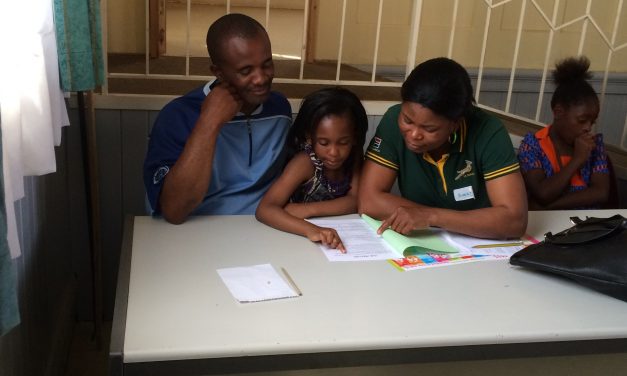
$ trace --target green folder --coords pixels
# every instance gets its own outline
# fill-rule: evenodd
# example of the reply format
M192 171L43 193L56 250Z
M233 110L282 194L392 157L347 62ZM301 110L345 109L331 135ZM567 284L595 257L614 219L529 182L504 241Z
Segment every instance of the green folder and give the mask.
M398 233L390 229L386 229L382 235L383 239L387 241L394 249L405 257L411 255L429 253L458 253L460 250L449 244L436 233L429 229L413 231L409 237ZM368 225L376 231L381 225L382 221L374 219L363 213L361 217Z

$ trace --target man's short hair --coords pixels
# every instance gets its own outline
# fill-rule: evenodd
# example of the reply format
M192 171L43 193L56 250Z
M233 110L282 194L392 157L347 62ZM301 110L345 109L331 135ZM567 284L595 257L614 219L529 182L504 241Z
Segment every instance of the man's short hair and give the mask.
M267 36L265 28L256 20L244 14L233 13L222 16L218 19L209 27L206 38L206 44L209 56L213 64L218 65L223 62L222 55L224 42L233 37L239 37L245 39L251 39L262 35Z

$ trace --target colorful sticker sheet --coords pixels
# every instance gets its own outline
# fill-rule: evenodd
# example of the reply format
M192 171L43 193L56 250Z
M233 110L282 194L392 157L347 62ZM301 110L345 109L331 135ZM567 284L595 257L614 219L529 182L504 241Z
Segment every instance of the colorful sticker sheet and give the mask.
M402 271L416 270L420 269L465 263L490 260L507 259L507 256L501 257L486 255L460 254L461 253L450 254L424 253L426 254L421 254L413 255L398 259L391 259L389 261L393 266Z

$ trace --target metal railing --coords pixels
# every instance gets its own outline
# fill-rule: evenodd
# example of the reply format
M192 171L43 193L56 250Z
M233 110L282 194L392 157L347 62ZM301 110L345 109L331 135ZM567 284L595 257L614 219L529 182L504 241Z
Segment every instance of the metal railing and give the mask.
M477 71L475 90L476 101L481 104L482 86L486 69L486 52L488 48L488 40L492 33L500 32L491 28L491 18L495 9L516 2L520 3L514 49L510 67L508 88L504 107L498 110L510 113L515 80L518 68L520 45L525 31L524 22L530 8L536 11L546 24L547 37L535 114L525 117L534 122L540 122L547 79L547 74L552 67L556 35L570 26L581 23L577 54L581 54L584 50L586 38L591 31L598 35L607 49L606 61L599 98L603 106L612 60L615 54L627 47L627 42L619 44L620 19L623 12L624 0L617 0L613 25L604 25L608 34L591 13L593 0L587 0L585 11L572 19L559 24L558 9L565 4L558 0L554 1L551 14L547 14L536 0L479 0L485 7L485 17L479 62L476 67ZM310 31L308 19L312 0L304 0L302 35L302 46L300 50L300 66L298 78L275 77L275 82L308 85L312 84L381 87L399 87L402 82L378 79L377 75L384 0L378 0L375 38L371 40L360 42L373 46L372 69L369 80L348 80L340 78L343 64L347 5L348 0L341 0L341 21L339 35L335 79L305 78L304 72ZM185 74L150 74L149 41L149 27L147 21L145 30L146 44L145 72L141 74L123 73L108 73L107 78L133 78L189 80L207 80L210 76L190 75L190 40L191 0L187 0L186 5L187 16L185 70ZM404 72L405 78L416 64L423 8L431 0L412 0L408 44ZM452 8L447 53L448 58L454 56L456 39L459 28L458 24L460 0L452 0ZM265 0L265 26L269 29L272 10L272 0ZM226 14L232 10L232 0L226 0ZM149 16L149 0L145 0L145 10L146 20ZM592 60L597 57L589 56Z

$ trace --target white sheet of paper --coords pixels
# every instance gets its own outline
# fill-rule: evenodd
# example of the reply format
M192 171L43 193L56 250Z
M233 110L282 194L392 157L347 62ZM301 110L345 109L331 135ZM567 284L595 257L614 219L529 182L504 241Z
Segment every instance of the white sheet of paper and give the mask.
M386 241L381 237L361 219L311 219L310 222L318 226L323 227L334 228L338 233L347 251L346 253L320 245L320 247L329 261L359 261L384 260L402 257L388 245Z
M216 270L229 290L238 301L243 303L295 297L299 296L278 273L270 264L262 264L246 267L238 267L218 269Z
M525 247L523 246L511 246L507 247L497 247L476 249L472 249L471 252L474 255L480 255L493 256L495 259L508 258L510 257L519 250Z
M513 243L518 240L499 240L483 239L445 231L442 234L443 238L452 245L456 246L462 254L485 255L494 256L496 259L500 258L509 257L526 246L524 244L512 246L495 246L498 244ZM478 248L472 248L477 245L495 245L494 247Z

